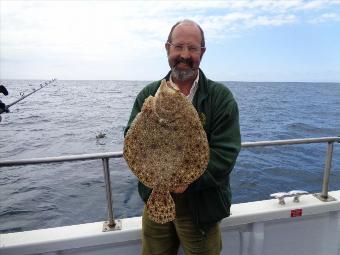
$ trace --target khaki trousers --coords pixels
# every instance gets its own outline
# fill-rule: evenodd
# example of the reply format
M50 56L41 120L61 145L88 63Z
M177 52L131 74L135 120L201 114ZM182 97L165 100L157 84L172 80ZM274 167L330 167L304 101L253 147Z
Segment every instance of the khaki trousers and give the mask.
M189 214L177 216L175 220L171 222L163 224L156 223L149 219L145 207L142 218L142 255L176 255L181 244L185 254L188 255L219 255L222 248L221 234L219 224L217 224L211 228L208 232L204 233L193 224L191 217Z

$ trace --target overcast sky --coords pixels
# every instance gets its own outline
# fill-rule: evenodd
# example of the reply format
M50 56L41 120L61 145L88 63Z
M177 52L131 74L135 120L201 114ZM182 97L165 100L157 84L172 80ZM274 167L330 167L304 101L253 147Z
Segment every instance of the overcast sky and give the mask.
M199 23L205 32L207 49L200 66L210 79L222 81L287 81L340 82L340 0L326 1L288 1L225 1L221 2L207 1L125 1L20 1L0 0L0 52L1 56L0 67L0 79L49 79L55 77L61 80L65 79L82 80L153 80L162 78L169 70L164 44L171 27L177 21L186 18L191 19Z

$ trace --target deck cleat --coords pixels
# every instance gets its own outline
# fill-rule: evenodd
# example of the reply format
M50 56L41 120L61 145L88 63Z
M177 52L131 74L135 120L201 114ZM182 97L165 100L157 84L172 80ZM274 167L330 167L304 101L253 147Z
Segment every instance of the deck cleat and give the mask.
M297 203L300 202L299 197L302 195L308 194L308 192L301 190L291 190L293 191L289 191L288 194L293 197L294 197L293 202Z
M284 192L277 192L279 193L274 193L270 195L273 198L277 198L279 200L279 204L282 205L286 204L285 203L284 197L285 199L285 197L289 197L290 195L288 193Z

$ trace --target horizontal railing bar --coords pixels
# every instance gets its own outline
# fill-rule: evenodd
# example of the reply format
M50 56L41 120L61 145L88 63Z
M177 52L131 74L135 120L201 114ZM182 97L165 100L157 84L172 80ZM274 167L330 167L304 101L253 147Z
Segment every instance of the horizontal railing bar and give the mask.
M304 144L317 143L323 143L328 142L326 143L335 142L340 142L340 137L324 137L320 138L312 138L296 139L278 140L268 141L250 142L246 142L242 143L242 148L259 147L269 146L284 145Z
M27 159L15 160L10 160L0 161L0 167L7 166L31 165L34 164L45 164L61 162L72 161L73 161L96 160L104 158L120 158L124 155L123 154L122 152L107 152L103 153L84 154L76 155L71 155L54 157L36 158Z
M88 160L92 160L106 158L120 158L123 156L123 152L107 152L105 153L99 153L87 154L73 155L53 157L37 158L26 159L16 160L10 160L0 161L0 167L9 166L13 166L39 164L45 164L70 161ZM261 147L268 146L285 145L302 144L332 142L340 142L340 137L324 137L320 138L314 138L296 139L278 140L268 141L250 142L246 142L242 143L242 148Z

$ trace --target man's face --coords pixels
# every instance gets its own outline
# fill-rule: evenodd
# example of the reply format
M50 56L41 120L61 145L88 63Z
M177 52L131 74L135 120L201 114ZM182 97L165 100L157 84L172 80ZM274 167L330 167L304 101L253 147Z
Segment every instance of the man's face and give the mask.
M172 76L174 80L182 81L186 81L193 80L196 78L201 59L205 51L205 48L201 48L201 33L198 27L193 24L189 23L182 23L175 27L173 31L171 40L170 44L166 43L166 48L168 57L168 61L172 72Z

